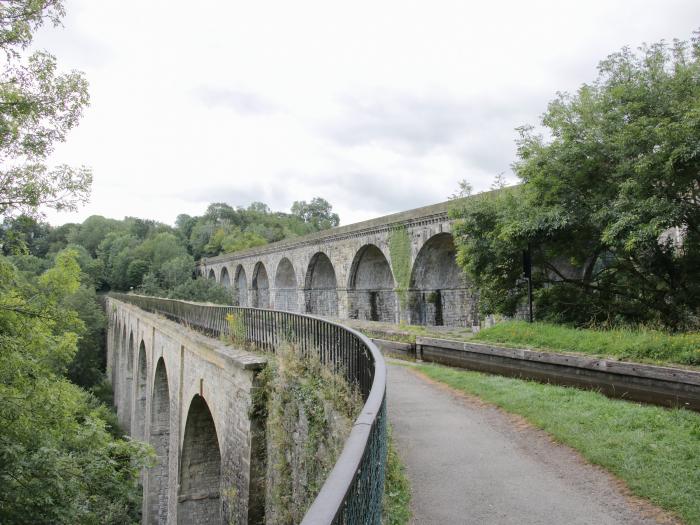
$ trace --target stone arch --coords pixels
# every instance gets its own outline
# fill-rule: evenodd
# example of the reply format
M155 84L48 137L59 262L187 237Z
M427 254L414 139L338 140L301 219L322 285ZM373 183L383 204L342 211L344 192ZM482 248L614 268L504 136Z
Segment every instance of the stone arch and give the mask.
M228 271L226 267L223 267L221 270L220 277L219 281L221 285L225 286L226 288L230 288L231 285L230 278Z
M221 480L221 455L214 421L210 410L204 398L196 394L191 401L187 416L182 448L177 518L179 524L197 523L203 525L222 523L220 488Z
M311 259L308 266L305 279L305 286L304 290L306 311L308 313L336 317L338 314L338 303L337 282L334 268L330 260L326 254L322 252L317 252Z
M394 279L390 265L382 251L376 245L368 244L359 249L352 263L348 285L349 317L357 319L396 323L396 297Z
M235 272L234 285L234 305L244 307L248 306L247 280L245 270L242 265L239 264Z
M132 398L133 388L133 365L134 343L134 338L133 331L130 330L129 334L128 345L126 349L126 370L123 397L122 395L124 409L123 412L123 419L126 431L130 434L131 428Z
M452 234L443 232L433 236L422 246L414 263L411 276L409 298L409 309L411 324L432 325L466 326L473 302L461 270L457 265L455 257L456 253Z
M253 292L252 297L252 306L255 308L261 308L265 309L269 308L269 301L270 297L269 290L269 280L267 271L261 260L254 266L251 288Z
M170 422L170 397L167 371L162 356L158 361L154 378L152 392L150 435L149 441L156 451L156 464L148 472L147 523L158 524L167 524L169 496L169 468Z
M298 310L297 289L297 284L296 275L292 263L287 257L283 257L279 262L276 270L274 283L275 291L275 309L295 312Z
M210 269L208 275L208 279L215 280L216 282L216 275L214 269Z
M122 329L120 320L118 319L115 325L115 334L112 355L112 370L110 379L112 387L114 406L118 410L120 403L120 391L118 382L121 375L119 368L120 366L120 358L122 341L121 340L121 333Z
M148 382L146 349L143 340L141 340L138 353L138 365L136 377L135 397L134 408L134 423L132 435L135 439L146 440L145 429L147 394L147 382Z

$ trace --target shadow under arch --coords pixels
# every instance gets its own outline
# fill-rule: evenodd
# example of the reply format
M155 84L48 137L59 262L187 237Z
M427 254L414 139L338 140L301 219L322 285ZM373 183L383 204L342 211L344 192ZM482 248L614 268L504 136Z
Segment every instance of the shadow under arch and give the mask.
M227 287L225 288L230 288L231 285L230 278L228 271L226 267L223 267L220 274L220 278L219 281L221 285Z
M269 280L267 271L262 261L258 261L255 266L253 272L251 288L252 290L252 306L255 308L260 308L265 309L269 308L270 301L269 286Z
M468 326L472 314L474 302L471 291L467 285L462 272L456 262L456 250L453 237L450 233L443 232L435 235L426 241L419 251L412 268L409 295L409 314L411 324L429 325Z
M208 405L203 397L195 395L190 404L187 416L181 454L177 522L182 525L196 523L200 525L222 524L222 509L220 492L221 478L221 456L215 424Z
M279 262L276 270L274 283L275 291L275 309L293 312L298 312L298 306L297 283L295 272L292 263L287 257L283 257Z
M167 371L162 356L156 366L152 392L151 420L149 441L154 448L156 456L156 464L148 472L147 523L160 524L167 524L169 497L168 489L169 481L170 422L170 397Z
M134 426L132 435L135 439L142 440L146 440L145 431L146 407L147 399L147 384L148 380L147 365L147 360L145 344L142 339L139 345L137 365L138 364L136 379L134 411Z
M349 317L356 319L387 322L392 323L396 322L397 313L396 308L396 294L393 274L387 259L381 250L374 244L366 244L359 249L352 262L348 285Z
M338 303L337 282L334 268L330 260L326 254L322 252L318 252L312 256L306 272L304 292L306 312L311 314L335 317L338 315Z
M238 265L234 277L234 306L247 307L248 303L247 297L248 295L248 290L246 274L245 270L242 265Z

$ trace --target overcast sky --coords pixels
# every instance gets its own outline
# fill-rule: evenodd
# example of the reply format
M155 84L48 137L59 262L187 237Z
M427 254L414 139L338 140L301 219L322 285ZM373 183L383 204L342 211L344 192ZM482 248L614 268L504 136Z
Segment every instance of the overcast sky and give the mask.
M510 165L515 159L515 127L536 122L557 91L570 91L595 78L597 61L624 46L675 38L688 39L700 25L699 0L474 1L456 0L253 1L66 0L65 28L43 28L36 43L56 55L62 68L83 70L90 82L91 104L79 126L57 150L53 161L93 167L94 181L91 203L76 214L53 214L48 217L53 224L82 220L93 213L111 217L138 216L173 223L178 213L201 214L210 202L223 201L235 206L262 200L274 210L288 211L293 201L322 196L331 202L345 224L444 200L456 190L459 179L468 179L477 190L486 190L500 171L514 181Z

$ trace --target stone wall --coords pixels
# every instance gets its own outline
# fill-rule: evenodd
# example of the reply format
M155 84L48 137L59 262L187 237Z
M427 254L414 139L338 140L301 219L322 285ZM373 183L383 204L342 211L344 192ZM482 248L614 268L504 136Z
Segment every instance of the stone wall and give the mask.
M107 298L108 325L107 374L113 381L116 406L120 422L125 430L136 437L147 439L154 447L157 457L156 465L144 473L143 523L196 523L201 524L256 523L264 510L260 484L261 460L253 451L261 449L255 430L257 424L250 416L253 392L257 388L256 375L266 362L263 358L228 346L133 306Z
M324 316L429 325L470 326L479 322L476 303L478 295L465 280L455 261L455 249L451 233L452 223L448 215L449 201L432 206L417 209L230 254L204 259L198 264L198 272L231 287L233 305L265 307ZM391 253L391 236L398 229L406 230L409 253L401 257ZM397 282L397 264L409 266L410 280L404 283ZM235 275L232 286L228 278Z

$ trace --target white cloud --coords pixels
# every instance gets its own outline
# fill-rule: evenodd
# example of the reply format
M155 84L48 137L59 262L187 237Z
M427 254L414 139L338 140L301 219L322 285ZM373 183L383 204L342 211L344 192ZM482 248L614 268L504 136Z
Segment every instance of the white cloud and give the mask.
M293 201L321 195L332 203L344 224L444 199L456 189L458 179L468 178L477 190L487 189L496 173L507 171L515 158L515 126L536 121L557 90L571 90L595 77L596 62L623 46L674 38L688 39L700 18L700 5L694 0L592 0L587 2L533 1L466 2L455 0L412 1L400 0L343 2L139 1L104 2L68 0L65 29L43 28L36 44L55 52L63 69L84 69L91 84L92 103L82 123L56 151L55 161L91 165L96 173L92 202L76 215L51 215L52 223L80 220L93 213L116 217L135 215L173 222L178 213L202 213L209 201L224 200L235 206L262 199L274 209L287 210Z

